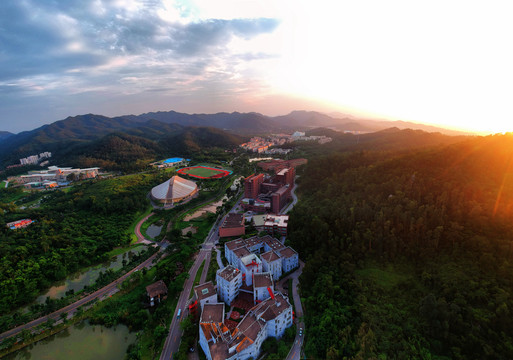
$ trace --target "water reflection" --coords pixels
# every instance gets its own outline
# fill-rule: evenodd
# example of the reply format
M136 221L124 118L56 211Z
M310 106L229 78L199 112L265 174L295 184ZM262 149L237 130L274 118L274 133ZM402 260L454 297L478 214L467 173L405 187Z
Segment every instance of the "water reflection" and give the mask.
M66 360L70 359L83 360L98 360L123 359L129 345L135 341L136 337L136 333L129 333L128 327L121 325L111 328L107 328L100 326L92 326L86 320L80 324L72 326L57 334L49 337L37 343L5 357L8 360L22 360L26 359L37 360ZM95 327L99 327L101 331L95 331Z

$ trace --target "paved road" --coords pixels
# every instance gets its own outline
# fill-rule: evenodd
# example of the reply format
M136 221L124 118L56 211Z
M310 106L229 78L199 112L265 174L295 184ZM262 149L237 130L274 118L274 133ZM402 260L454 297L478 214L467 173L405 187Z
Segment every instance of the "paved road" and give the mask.
M167 360L172 359L172 354L178 352L179 349L182 332L179 326L180 321L177 317L178 309L182 309L181 319L186 316L186 307L193 284L198 270L203 260L207 260L205 264L201 278L200 283L204 282L208 269L208 265L210 261L212 249L217 241L219 240L219 227L222 222L223 218L218 218L211 229L205 240L199 253L196 258L194 263L189 272L189 278L185 281L184 289L181 293L172 320L169 331L169 334L165 341L160 360ZM239 198L234 208L235 208L240 200Z
M295 307L295 313L297 321L297 331L295 340L293 345L286 359L289 360L299 360L301 357L301 349L303 344L303 340L305 325L303 321L301 320L303 316L303 311L300 296L298 290L299 281L299 277L301 274L304 267L304 263L300 261L300 266L298 270L284 278L277 283L277 289L283 293L288 294L288 290L285 290L284 285L287 284L289 279L292 279L292 285L293 299ZM299 334L301 328L303 333L301 336Z
M137 243L153 243L145 238L142 234L140 230L140 229L142 225L147 219L153 215L155 214L152 212L141 220L136 226L134 231L136 236L138 240Z
M121 284L124 280L136 271L140 270L144 267L149 268L152 266L152 262L159 252L157 252L145 261L116 280L93 293L55 312L32 321L0 334L0 341L4 339L17 334L25 329L29 329L46 322L49 319L59 320L62 313L67 313L68 317L76 311L78 307L86 304L95 299L99 299L102 297L107 297L118 291L117 285Z
M298 200L297 196L296 196L295 192L297 188L297 184L294 184L294 186L291 191L292 201L285 209L286 210L282 211L282 214L287 214L296 204Z
M186 316L185 309L188 302L190 293L198 270L201 264L211 252L211 250L202 249L196 258L195 262L189 271L189 277L186 281L183 290L180 295L177 306L174 313L170 327L169 334L165 341L164 346L160 358L162 360L172 359L172 355L178 351L179 349L182 333L182 331L179 326L180 320ZM182 309L182 313L180 319L177 318L178 309Z

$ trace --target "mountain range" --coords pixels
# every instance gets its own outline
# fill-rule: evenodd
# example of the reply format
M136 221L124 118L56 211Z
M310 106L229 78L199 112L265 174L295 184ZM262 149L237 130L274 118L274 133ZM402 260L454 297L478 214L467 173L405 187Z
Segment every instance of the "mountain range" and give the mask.
M305 130L321 127L327 127L341 131L355 131L365 133L379 131L394 125L398 128L422 128L427 131L436 131L456 136L454 131L405 122L382 122L358 119L351 116L337 118L319 112L309 111L294 111L287 115L272 117L253 112L247 113L185 114L173 111L144 113L140 115L128 115L113 117L91 114L80 115L66 118L30 131L25 131L18 134L12 134L8 132L0 132L0 165L4 167L8 165L17 163L19 158L46 151L51 151L57 156L81 151L89 152L83 149L112 133L121 133L125 136L139 137L159 143L158 149L153 149L151 153L159 153L167 149L163 144L171 142L179 153L183 154L206 145L217 146L224 144L234 144L242 142L241 136L278 132L291 132L297 130Z

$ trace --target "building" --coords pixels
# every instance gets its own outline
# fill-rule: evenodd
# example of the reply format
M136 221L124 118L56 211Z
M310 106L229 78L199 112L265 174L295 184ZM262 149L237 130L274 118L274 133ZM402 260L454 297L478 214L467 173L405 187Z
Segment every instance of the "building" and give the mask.
M176 157L172 158L170 158L160 161L149 164L158 168L164 168L180 166L186 165L189 160L191 159L187 159Z
M167 287L163 281L161 280L160 280L146 287L147 294L147 297L149 301L150 306L154 306L167 298L168 291Z
M279 250L280 255L282 259L282 271L285 273L291 271L299 266L299 262L298 255L296 251L289 247L286 247L286 248Z
M34 220L28 219L22 219L16 221L7 223L6 226L7 227L12 230L17 229L24 228L28 226L34 222Z
M240 236L245 234L245 229L244 218L243 214L229 213L225 218L219 230L219 236L222 237Z
M194 181L184 179L176 175L165 182L155 187L151 190L151 198L155 201L163 204L174 203L189 199L195 195L198 191L198 187Z
M239 263L242 274L242 279L243 283L247 286L252 286L253 282L253 275L259 273L263 272L262 263L259 257L255 254L251 253L245 256L240 259Z
M283 336L285 329L291 326L293 321L292 308L287 297L282 294L267 290L269 297L250 309L236 328L230 331L224 322L224 304L206 304L201 315L199 326L200 338L199 342L208 360L242 360L258 358L263 341L269 337L279 338Z
M239 290L242 284L242 276L241 271L237 269L231 265L229 265L223 269L219 269L216 274L217 292L220 301L230 305L233 301L239 294Z
M57 181L58 182L67 182L71 178L73 180L97 178L99 171L99 167L80 169L81 168L62 167L50 166L47 170L29 171L27 175L23 175L15 177L9 178L9 181L21 184L41 183Z
M199 302L202 310L206 303L210 303L213 304L218 302L216 289L211 281L194 287L194 299Z
M282 258L274 251L272 250L261 254L260 259L261 257L262 263L263 271L271 274L273 279L278 280L282 275Z
M257 273L268 272L272 274L274 280L279 279L283 274L292 270L299 266L299 260L297 252L290 247L286 247L278 240L268 235L261 237L256 236L246 239L238 239L225 243L225 256L229 263L243 272L243 283L248 286L252 285L248 277ZM245 263L252 264L251 266L244 265ZM249 254L254 255L254 257L249 257ZM255 254L261 254L259 258ZM255 257L259 259L259 261L255 260Z
M303 158L297 158L299 159L283 160L277 159L269 161L261 162L260 161L257 165L265 171L272 171L277 172L285 168L291 168L289 167L295 168L308 162L308 160Z
M254 303L258 303L267 299L272 296L273 296L274 290L273 276L268 272L260 273L254 274L253 283L253 287Z
M288 215L282 215L267 214L263 215L253 215L252 220L253 224L258 231L264 231L273 236L277 236L279 237L287 235L287 229L289 217Z
M245 192L244 198L248 198L253 199L257 198L257 197L260 192L260 187L261 185L264 181L264 175L262 174L258 174L256 175L252 175L248 177L244 180Z

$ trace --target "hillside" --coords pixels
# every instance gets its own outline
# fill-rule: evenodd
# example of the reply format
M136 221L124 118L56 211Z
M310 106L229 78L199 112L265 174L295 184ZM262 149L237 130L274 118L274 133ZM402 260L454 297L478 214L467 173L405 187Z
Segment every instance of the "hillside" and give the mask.
M213 151L217 149L223 150L227 148L236 147L244 141L239 137L228 133L220 129L196 127L183 127L163 124L155 121L147 123L152 125L131 129L126 133L118 132L107 135L97 140L76 146L68 151L63 151L53 159L55 162L80 167L88 167L97 166L104 169L130 172L139 171L146 168L150 162L160 158L172 155L186 156Z
M291 214L289 238L306 263L301 280L306 318L306 328L316 336L306 337L305 350L309 358L323 359L404 358L445 359L513 359L513 322L509 313L513 307L512 223L513 207L513 134L471 138L453 144L400 152L395 151L336 153L309 161L301 178L298 192L301 200Z
M370 122L350 117L339 119L318 112L306 111L294 111L287 115L271 117L256 113L244 113L186 114L173 111L147 113L139 115L128 115L111 118L99 115L89 114L70 117L33 130L11 135L7 134L0 135L0 168L12 164L17 163L19 158L45 151L51 151L55 155L64 150L71 151L76 147L98 139L110 133L121 132L154 140L159 140L170 135L174 134L184 127L208 127L220 129L236 134L249 135L278 132L291 132L297 130L306 130L318 127L326 127L335 128L342 131L353 131L370 132L383 129L383 123ZM391 122L399 127L425 128L430 131L445 131L445 130L411 123ZM346 141L365 141L365 137L359 139L347 137ZM390 138L391 143L395 139Z
M0 131L0 142L4 140L13 135L15 134L5 131Z

